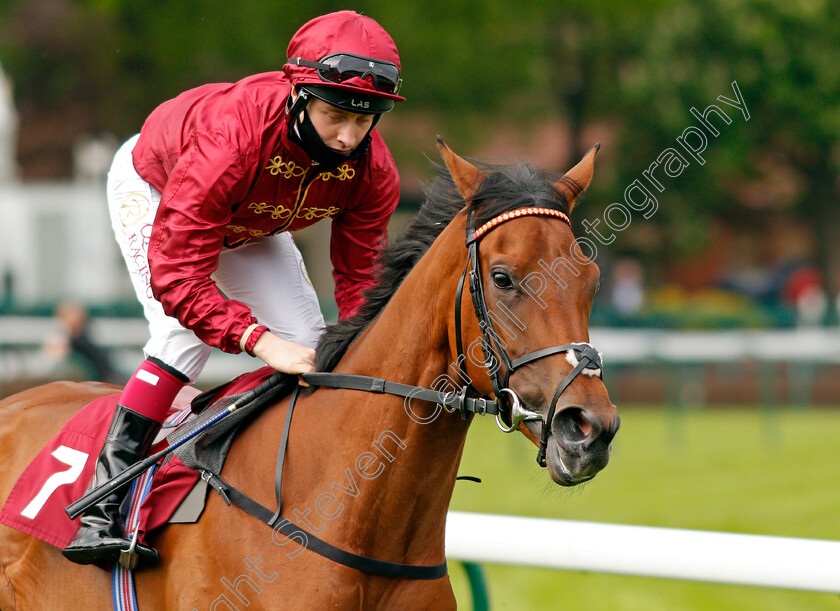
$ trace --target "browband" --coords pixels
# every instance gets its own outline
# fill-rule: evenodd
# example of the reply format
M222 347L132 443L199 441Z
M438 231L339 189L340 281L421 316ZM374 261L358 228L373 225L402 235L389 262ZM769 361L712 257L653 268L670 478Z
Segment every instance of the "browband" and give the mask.
M547 208L533 207L528 208L523 208L501 214L486 223L475 230L473 239L477 240L492 229L507 221L525 216L549 216L559 218L571 227L571 223L569 218L566 214L559 210Z

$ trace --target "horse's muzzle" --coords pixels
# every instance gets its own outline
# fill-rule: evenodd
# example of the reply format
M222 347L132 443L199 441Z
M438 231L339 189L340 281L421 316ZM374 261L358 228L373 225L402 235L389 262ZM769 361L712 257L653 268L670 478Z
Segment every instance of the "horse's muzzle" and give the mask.
M556 411L552 423L546 454L546 466L553 480L560 485L572 486L590 480L608 464L610 454L611 443L620 426L620 420L617 414L607 418L600 417L593 411L578 405L570 405Z

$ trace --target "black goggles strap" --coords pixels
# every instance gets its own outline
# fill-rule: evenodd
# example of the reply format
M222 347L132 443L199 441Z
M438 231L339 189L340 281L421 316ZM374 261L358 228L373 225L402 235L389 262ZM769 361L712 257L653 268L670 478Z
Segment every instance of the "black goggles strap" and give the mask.
M317 62L298 58L288 58L286 63L317 69L320 78L326 82L339 83L354 77L363 78L369 75L372 79L375 89L384 93L397 94L401 86L402 81L398 67L392 63L365 57L344 54L340 55L328 56L323 59L334 57L347 58L338 61L334 64L327 63L322 60ZM394 72L387 75L386 70ZM338 78L331 78L333 74Z

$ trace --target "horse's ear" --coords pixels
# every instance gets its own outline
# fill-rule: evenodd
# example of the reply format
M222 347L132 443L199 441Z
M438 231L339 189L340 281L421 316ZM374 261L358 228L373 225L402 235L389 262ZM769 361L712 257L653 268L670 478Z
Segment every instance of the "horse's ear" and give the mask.
M446 165L453 179L458 190L464 199L467 200L474 195L477 190L486 178L484 174L474 166L454 153L444 142L439 135L437 138L437 144Z
M594 169L594 161L600 148L600 143L589 149L580 162L567 172L556 184L556 188L565 195L570 214L574 207L577 199L588 187L591 181Z

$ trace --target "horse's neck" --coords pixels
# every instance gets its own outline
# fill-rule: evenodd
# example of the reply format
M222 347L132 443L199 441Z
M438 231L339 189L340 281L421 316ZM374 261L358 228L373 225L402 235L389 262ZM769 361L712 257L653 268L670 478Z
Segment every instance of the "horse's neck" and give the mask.
M345 422L359 422L358 428L366 429L368 440L353 451L369 450L380 439L386 455L380 476L362 482L361 497L352 502L363 518L370 522L371 507L375 507L376 515L387 516L389 532L384 532L373 523L369 537L394 539L403 551L415 548L409 541L416 533L436 533L442 536L444 522L469 424L458 416L441 411L432 404L383 395L361 395L355 391L345 391L354 394L343 396L348 402ZM453 313L454 296L462 260L457 256L464 250L460 236L449 227L450 236L442 235L408 275L378 318L356 341L336 368L335 372L369 375L401 383L431 388L441 375L447 374L452 360L448 331ZM402 441L401 447L390 434Z
M332 543L364 555L419 564L437 563L443 560L443 536L446 514L469 424L457 415L441 412L434 419L435 405L420 401L409 402L391 395L324 388L300 399L294 413L283 475L283 516ZM333 371L384 378L390 381L432 388L437 377L447 373L452 359L448 333L454 310L454 296L459 273L465 259L462 221L459 233L448 226L403 282L381 314L354 343ZM230 481L256 493L255 498L269 504L273 498L271 482L265 475L273 471L275 455L265 448L276 448L285 415L283 410L267 410L258 427L249 427L231 452ZM408 416L407 403L415 418Z
M455 291L466 253L462 243L463 223L455 221L446 229L409 273L379 316L350 347L335 369L336 372L372 375L399 382L429 387L439 375L446 373L452 357L450 349L449 328L454 312Z

